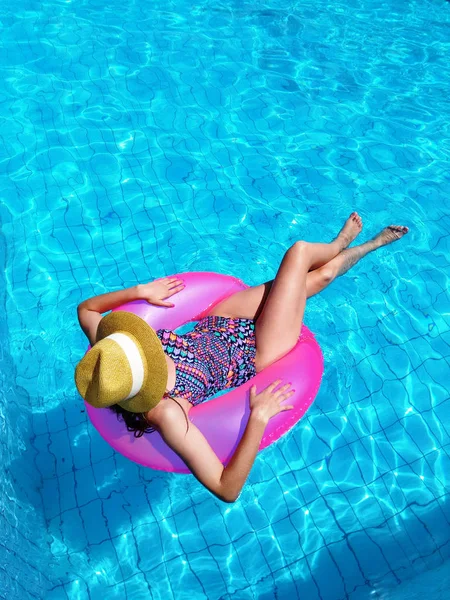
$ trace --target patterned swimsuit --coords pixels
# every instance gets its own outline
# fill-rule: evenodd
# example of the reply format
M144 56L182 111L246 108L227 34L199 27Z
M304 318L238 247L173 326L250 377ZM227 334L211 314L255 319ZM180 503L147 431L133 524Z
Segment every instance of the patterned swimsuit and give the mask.
M193 330L183 335L179 335L170 330L160 328L156 332L162 344L164 352L174 360L176 368L176 379L174 388L167 394L174 398L180 397L187 399L194 407L219 391L241 385L256 374L255 365L256 348L254 331L255 327L253 320L241 318L236 319L217 316L207 316L198 321Z

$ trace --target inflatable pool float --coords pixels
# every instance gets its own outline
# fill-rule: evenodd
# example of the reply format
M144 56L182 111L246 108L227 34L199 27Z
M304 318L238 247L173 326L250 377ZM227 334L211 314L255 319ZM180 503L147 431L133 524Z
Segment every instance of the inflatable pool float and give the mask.
M295 425L312 404L318 391L323 373L323 357L319 346L310 330L303 325L299 340L290 352L242 385L193 407L189 410L189 418L201 431L225 466L233 454L245 429L250 412L249 403L249 388L254 384L259 392L276 379L291 383L296 391L286 402L295 407L291 410L283 411L269 420L258 450L263 449L277 440ZM173 275L184 281L186 287L170 299L176 305L170 308L155 306L143 300L132 301L114 309L129 311L139 316L155 329L175 329L187 323L201 319L214 306L232 294L250 287L237 278L209 272L190 272ZM91 421L102 437L117 451L136 463L158 470L183 473L191 472L184 462L164 441L157 431L135 438L132 432L128 432L125 423L112 411L106 408L99 409L85 403Z

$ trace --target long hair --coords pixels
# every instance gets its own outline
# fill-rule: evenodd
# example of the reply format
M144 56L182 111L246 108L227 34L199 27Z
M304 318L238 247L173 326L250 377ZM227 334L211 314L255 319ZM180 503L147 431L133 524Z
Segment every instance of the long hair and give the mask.
M128 411L117 404L115 404L108 407L117 415L117 419L124 421L129 432L133 432L135 438L141 438L145 433L150 433L156 430L156 427L151 426L145 416L145 413L136 413ZM182 406L174 398L168 397L172 400L180 407L186 419L187 427L186 434L189 428L189 422L184 411Z

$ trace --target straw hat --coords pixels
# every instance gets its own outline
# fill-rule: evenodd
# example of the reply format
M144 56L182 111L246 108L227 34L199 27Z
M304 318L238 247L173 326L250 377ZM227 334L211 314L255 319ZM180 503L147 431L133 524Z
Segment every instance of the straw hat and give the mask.
M114 311L102 318L99 324L95 343L78 364L75 371L75 380L78 391L85 401L98 409L116 404L129 411L139 413L148 411L159 403L165 393L168 376L168 370L164 352L160 341L156 333L143 319L132 313L124 311Z

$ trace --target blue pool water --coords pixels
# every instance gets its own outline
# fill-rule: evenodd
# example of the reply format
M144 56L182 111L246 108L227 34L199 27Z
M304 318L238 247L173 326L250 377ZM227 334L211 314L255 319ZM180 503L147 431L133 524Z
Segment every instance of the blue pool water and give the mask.
M0 8L3 49L0 60L1 259L0 520L0 598L16 599L261 599L343 600L424 598L447 599L450 547L450 405L449 394L450 320L449 282L450 199L450 3L443 0L330 1L184 1L4 0ZM190 475L174 475L141 468L113 452L90 425L73 383L73 370L87 344L76 322L76 305L86 297L179 271L208 270L232 274L253 285L273 277L285 249L295 240L330 241L352 209L364 218L364 240L389 223L404 223L412 229L406 239L369 256L308 304L304 322L316 333L325 357L325 375L317 400L303 420L280 441L259 454L238 502L229 506L218 501Z

